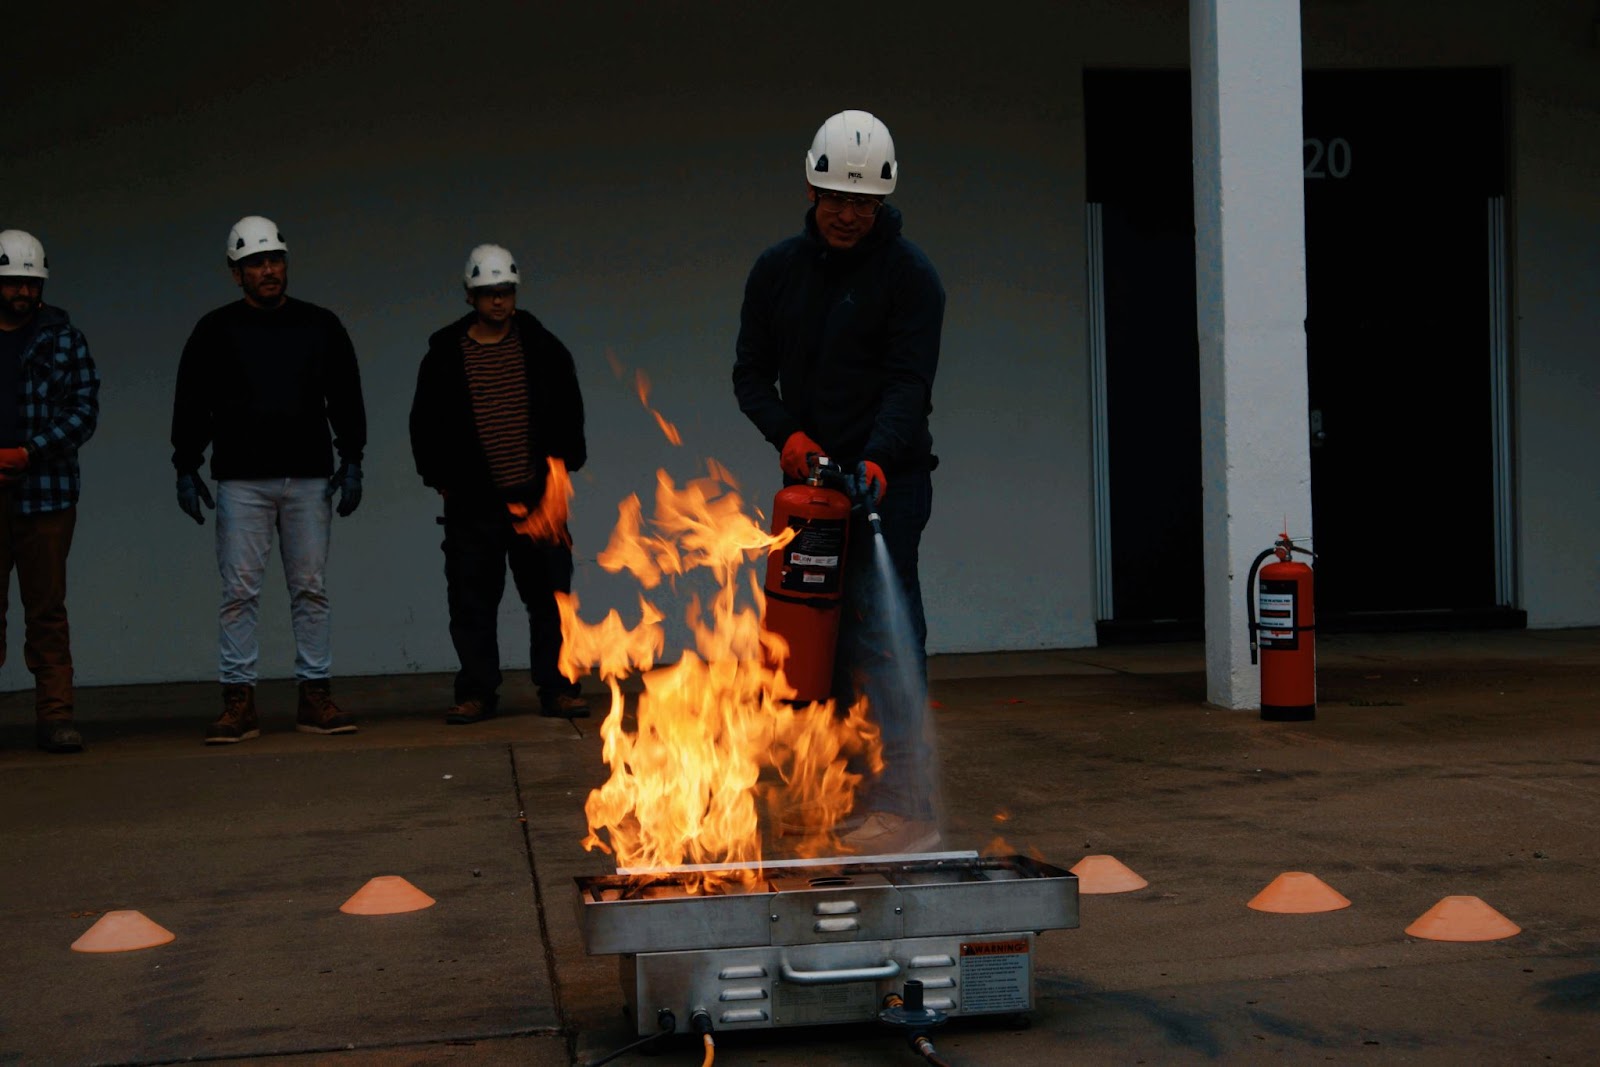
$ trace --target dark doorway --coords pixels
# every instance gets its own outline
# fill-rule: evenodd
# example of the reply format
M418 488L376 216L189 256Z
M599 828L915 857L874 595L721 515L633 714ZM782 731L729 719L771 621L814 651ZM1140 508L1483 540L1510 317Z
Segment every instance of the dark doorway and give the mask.
M1505 191L1503 84L1499 71L1307 72L1304 83L1309 405L1313 424L1312 481L1320 621L1325 625L1381 625L1410 617L1447 625L1503 618L1495 599L1494 506L1488 202ZM1101 638L1198 634L1203 611L1198 370L1194 299L1189 79L1186 71L1093 71L1085 76L1088 188L1100 225L1112 594L1110 618L1101 622Z

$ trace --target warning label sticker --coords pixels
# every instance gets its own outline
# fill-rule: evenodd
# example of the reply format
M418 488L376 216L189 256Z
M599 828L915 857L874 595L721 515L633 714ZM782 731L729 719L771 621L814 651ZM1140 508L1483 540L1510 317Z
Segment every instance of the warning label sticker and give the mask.
M963 1013L1028 1011L1031 990L1030 943L1025 937L981 942L965 942L960 944L960 1008Z
M1258 613L1260 629L1259 643L1273 647L1293 650L1298 646L1297 635L1293 629L1296 617L1295 594L1291 591L1270 591L1264 586L1258 595ZM1286 629L1275 629L1279 625Z

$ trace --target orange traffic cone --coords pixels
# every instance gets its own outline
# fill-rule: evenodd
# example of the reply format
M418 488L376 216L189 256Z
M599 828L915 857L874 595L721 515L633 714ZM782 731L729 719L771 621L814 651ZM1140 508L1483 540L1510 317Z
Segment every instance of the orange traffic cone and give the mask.
M1326 912L1349 907L1352 902L1314 875L1304 872L1284 872L1248 902L1247 906L1255 910L1273 913L1300 914Z
M340 907L341 912L360 915L377 915L402 913L424 909L433 905L435 900L400 876L388 875L373 877Z
M1091 855L1085 857L1069 870L1079 878L1078 892L1085 895L1123 893L1145 888L1148 884L1147 880L1110 855Z
M1442 941L1466 942L1494 940L1513 936L1521 932L1521 928L1476 896L1466 895L1453 895L1442 899L1405 929L1405 933L1414 937Z
M106 913L70 946L73 951L88 953L108 953L139 950L163 945L175 940L175 935L135 910L114 910Z

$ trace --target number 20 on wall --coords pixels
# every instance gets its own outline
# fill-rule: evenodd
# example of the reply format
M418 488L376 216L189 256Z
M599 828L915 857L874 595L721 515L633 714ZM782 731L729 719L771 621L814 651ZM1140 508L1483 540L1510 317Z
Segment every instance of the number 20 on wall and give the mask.
M1307 138L1303 140L1304 158L1304 178L1308 180L1329 178L1342 179L1350 175L1352 164L1352 151L1349 142L1340 136L1325 141L1320 138Z

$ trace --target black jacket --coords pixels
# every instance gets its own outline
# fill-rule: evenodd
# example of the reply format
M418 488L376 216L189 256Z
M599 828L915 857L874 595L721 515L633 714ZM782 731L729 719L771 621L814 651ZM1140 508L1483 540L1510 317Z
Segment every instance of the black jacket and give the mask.
M816 228L813 209L807 213L803 232L768 249L757 260L746 283L733 379L740 409L779 450L795 430L804 430L836 460L850 467L863 458L877 462L890 477L897 471L935 466L928 420L939 351L945 295L935 268L921 250L901 236L902 219L898 209L886 204L872 230L854 247L843 252L830 249Z
M366 442L367 430L358 363L347 332L332 311L289 297L277 308L258 310L241 299L201 317L184 348L177 377L171 433L174 467L180 475L200 468L207 445L212 447L211 474L218 480L260 478L329 476L333 471L333 448L344 462L360 463Z
M534 458L535 478L529 485L503 489L496 486L475 426L460 341L476 318L472 312L433 334L421 364L410 416L410 436L415 465L425 484L457 498L537 501L543 495L546 472L544 457L559 457L569 471L579 470L587 459L582 401L572 355L532 314L518 309L514 319L525 359L529 407L529 455Z

